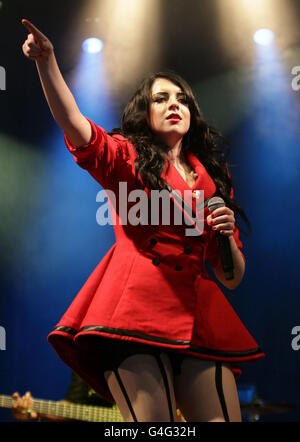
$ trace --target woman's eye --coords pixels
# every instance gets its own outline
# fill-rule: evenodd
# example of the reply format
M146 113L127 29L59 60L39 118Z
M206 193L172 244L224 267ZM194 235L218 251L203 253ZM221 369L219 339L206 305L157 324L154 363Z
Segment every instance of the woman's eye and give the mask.
M156 103L160 103L167 100L166 99L165 97L159 97L157 98L156 98L152 101ZM185 98L178 98L177 100L181 103L185 105L187 105L187 99Z

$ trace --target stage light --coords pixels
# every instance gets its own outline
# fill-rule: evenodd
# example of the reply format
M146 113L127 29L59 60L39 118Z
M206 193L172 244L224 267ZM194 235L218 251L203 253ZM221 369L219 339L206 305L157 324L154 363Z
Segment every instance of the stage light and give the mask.
M82 48L84 52L91 54L100 53L103 47L103 43L100 39L96 38L87 38L82 44Z
M258 29L254 34L253 38L256 43L260 45L267 46L271 44L273 42L274 38L274 34L271 30L267 29Z

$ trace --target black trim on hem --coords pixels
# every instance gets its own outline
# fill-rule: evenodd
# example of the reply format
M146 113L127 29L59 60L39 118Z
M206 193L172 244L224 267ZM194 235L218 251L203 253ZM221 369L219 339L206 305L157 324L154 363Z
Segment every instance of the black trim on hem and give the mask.
M79 333L84 332L91 331L95 331L113 334L123 336L134 337L145 340L153 342L157 342L175 345L189 345L191 341L175 340L171 340L166 338L162 338L154 336L152 336L129 330L112 328L103 326L85 326L79 330Z
M263 353L259 347L249 350L231 351L221 350L217 350L206 348L199 347L192 344L189 348L191 351L205 354L215 356L233 357L238 356L243 357L250 356L258 354L263 354Z
M58 326L54 328L53 332L61 331L69 334L73 336L75 336L78 332L77 330L70 327L62 326Z
M86 326L82 328L78 331L70 327L58 326L54 328L53 332L60 331L65 332L73 336L77 335L79 333L90 332L97 332L111 334L136 338L146 340L150 342L155 342L164 344L177 345L180 349L180 346L190 346L184 350L211 356L228 358L233 357L244 357L258 355L263 353L260 347L248 350L232 351L221 350L217 350L206 348L201 347L191 344L191 341L174 340L152 336L129 330L119 329L103 326Z

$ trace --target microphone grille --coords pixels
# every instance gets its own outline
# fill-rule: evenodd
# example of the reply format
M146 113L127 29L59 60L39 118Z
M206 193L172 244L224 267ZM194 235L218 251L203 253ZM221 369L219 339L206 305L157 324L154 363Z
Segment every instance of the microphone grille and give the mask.
M225 205L225 204L224 200L220 197L213 197L209 199L207 206L209 211L212 212L216 209L220 207L224 207Z

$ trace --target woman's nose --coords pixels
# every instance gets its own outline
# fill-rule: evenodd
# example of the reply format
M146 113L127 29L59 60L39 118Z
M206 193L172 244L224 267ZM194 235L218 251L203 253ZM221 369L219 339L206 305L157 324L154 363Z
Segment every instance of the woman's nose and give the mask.
M175 109L179 109L179 105L177 101L175 100L170 100L169 107L169 109L173 110Z

